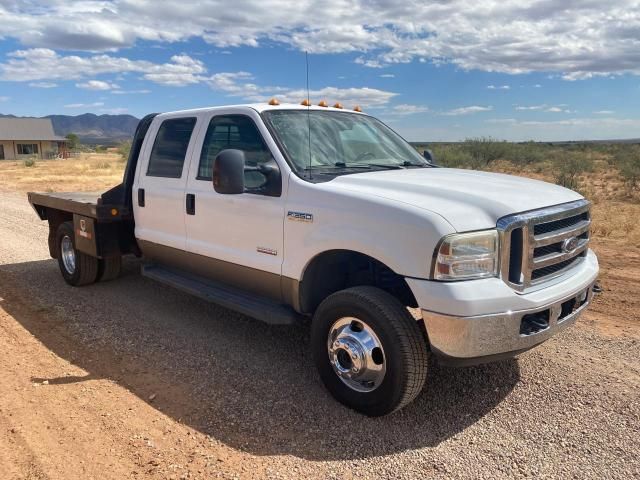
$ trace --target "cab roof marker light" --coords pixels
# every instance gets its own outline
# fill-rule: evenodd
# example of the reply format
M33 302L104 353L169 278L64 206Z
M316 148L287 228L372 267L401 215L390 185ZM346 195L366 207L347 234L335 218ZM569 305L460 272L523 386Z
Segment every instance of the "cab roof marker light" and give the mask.
M280 102L275 98L271 98L268 103L268 104L272 106L276 106L280 105Z

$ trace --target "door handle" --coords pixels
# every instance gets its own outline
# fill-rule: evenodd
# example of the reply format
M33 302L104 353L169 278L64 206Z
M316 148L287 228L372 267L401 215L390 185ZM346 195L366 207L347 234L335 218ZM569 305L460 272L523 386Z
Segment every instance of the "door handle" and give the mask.
M144 207L145 205L145 191L143 188L139 188L141 189L138 189L138 204L140 207Z
M195 215L195 194L186 194L186 213L190 215Z

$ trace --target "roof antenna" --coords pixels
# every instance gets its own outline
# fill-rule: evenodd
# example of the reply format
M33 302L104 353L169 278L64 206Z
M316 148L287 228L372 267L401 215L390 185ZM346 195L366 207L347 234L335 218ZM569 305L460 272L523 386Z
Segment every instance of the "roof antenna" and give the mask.
M310 111L310 107L311 103L310 100L309 77L309 70L308 53L309 52L305 51L306 73L306 79L307 101L307 115L308 137L308 143L309 165L309 179L312 179L312 175L311 164L312 163L311 156L311 134Z

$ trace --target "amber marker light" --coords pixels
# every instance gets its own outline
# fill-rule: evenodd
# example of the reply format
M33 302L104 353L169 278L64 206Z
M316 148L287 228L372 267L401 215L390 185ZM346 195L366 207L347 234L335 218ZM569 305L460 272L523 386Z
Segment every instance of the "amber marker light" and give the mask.
M328 105L326 101L323 100L318 103L318 106L323 107L328 107Z
M275 98L271 98L268 103L269 105L274 106L280 105L280 102Z
M118 214L118 210L116 208L112 208L111 211L111 215L113 216L117 216Z
M334 104L333 107L339 109L343 109L343 105L340 103L338 102Z
M310 103L309 99L304 99L301 103L302 106L306 106L307 107L311 106L311 101Z
M360 106L358 105L357 105L352 109L357 112L362 112L362 110Z

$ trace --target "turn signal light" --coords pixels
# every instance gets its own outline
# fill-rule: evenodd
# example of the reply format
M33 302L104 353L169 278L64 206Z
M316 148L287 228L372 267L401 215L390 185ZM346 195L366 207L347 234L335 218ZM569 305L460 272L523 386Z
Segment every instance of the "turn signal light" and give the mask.
M268 103L269 105L274 106L280 105L280 102L275 98L271 98Z
M304 99L301 103L302 106L307 106L307 107L311 106L311 101L310 103L309 99Z
M328 105L326 101L323 100L318 103L318 106L323 107L328 107Z

